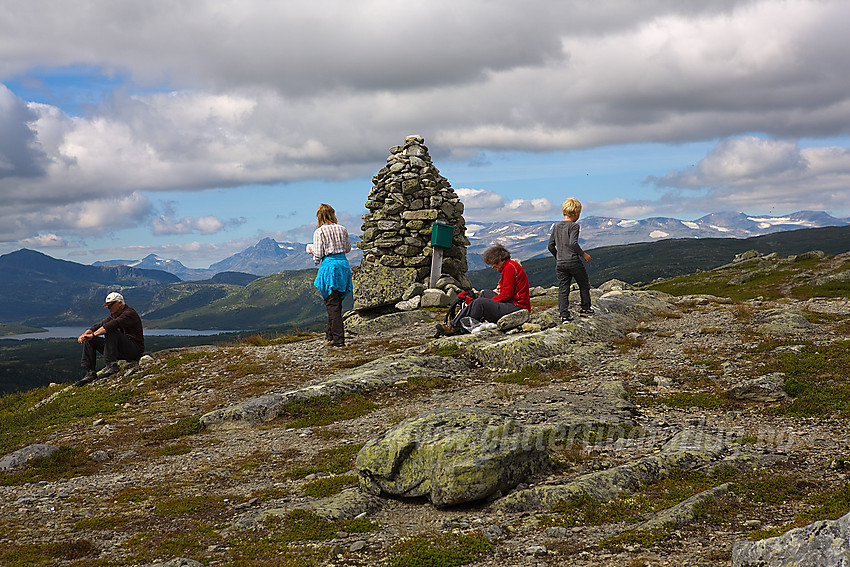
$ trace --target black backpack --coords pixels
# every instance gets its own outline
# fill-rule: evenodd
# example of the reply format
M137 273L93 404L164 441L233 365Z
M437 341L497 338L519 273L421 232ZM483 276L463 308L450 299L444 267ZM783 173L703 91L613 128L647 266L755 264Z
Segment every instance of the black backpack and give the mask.
M472 300L476 298L476 295L474 291L470 290L469 292L461 291L456 299L449 305L444 322L447 324L454 319L460 309L464 306L469 304Z

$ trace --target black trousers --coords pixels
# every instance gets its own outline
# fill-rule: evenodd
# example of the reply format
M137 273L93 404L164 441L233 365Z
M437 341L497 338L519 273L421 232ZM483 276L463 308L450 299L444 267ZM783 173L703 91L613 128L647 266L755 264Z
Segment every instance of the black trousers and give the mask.
M558 297L559 305L559 313L561 317L565 317L569 315L569 300L570 288L573 277L579 288L581 305L581 309L586 310L591 309L590 282L584 264L579 260L572 262L557 263L556 267L556 271L559 287Z
M344 328L342 316L342 304L343 300L341 292L337 290L333 290L329 296L324 300L328 316L328 321L326 329L326 339L331 342L336 346L344 346Z
M489 322L496 323L503 315L522 309L511 302L499 302L492 299L496 294L491 290L483 290L480 296L460 310L450 323L453 327L460 328L460 320L464 317L469 317L481 322Z
M105 363L108 365L119 360L138 360L143 354L142 349L126 335L119 331L108 332L103 336L96 336L84 343L81 364L84 370L95 370L97 353L103 354Z

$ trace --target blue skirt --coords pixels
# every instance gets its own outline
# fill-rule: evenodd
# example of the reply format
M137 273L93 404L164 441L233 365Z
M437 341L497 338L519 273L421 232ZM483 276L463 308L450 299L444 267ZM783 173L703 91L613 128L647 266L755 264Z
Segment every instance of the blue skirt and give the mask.
M353 290L353 285L350 266L344 253L334 254L323 257L314 282L315 287L319 290L324 300L335 290L339 291L343 298Z

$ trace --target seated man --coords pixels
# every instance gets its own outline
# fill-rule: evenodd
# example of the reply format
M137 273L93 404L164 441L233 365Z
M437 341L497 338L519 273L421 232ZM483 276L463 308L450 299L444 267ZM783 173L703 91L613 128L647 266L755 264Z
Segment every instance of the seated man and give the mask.
M111 314L102 322L94 325L78 337L78 342L84 346L81 362L82 368L86 373L83 379L76 384L80 385L91 381L98 376L95 370L97 353L103 353L106 366L100 377L110 376L119 370L118 360L138 360L144 352L144 339L141 318L135 310L125 304L123 296L116 292L111 292L107 296L103 305L107 307Z

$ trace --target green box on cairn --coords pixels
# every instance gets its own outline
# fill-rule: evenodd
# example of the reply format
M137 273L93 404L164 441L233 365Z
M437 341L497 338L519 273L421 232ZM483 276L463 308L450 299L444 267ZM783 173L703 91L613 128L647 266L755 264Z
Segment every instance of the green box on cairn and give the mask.
M431 245L435 247L439 247L448 249L452 247L453 235L454 226L446 223L436 221L432 223L431 241Z

